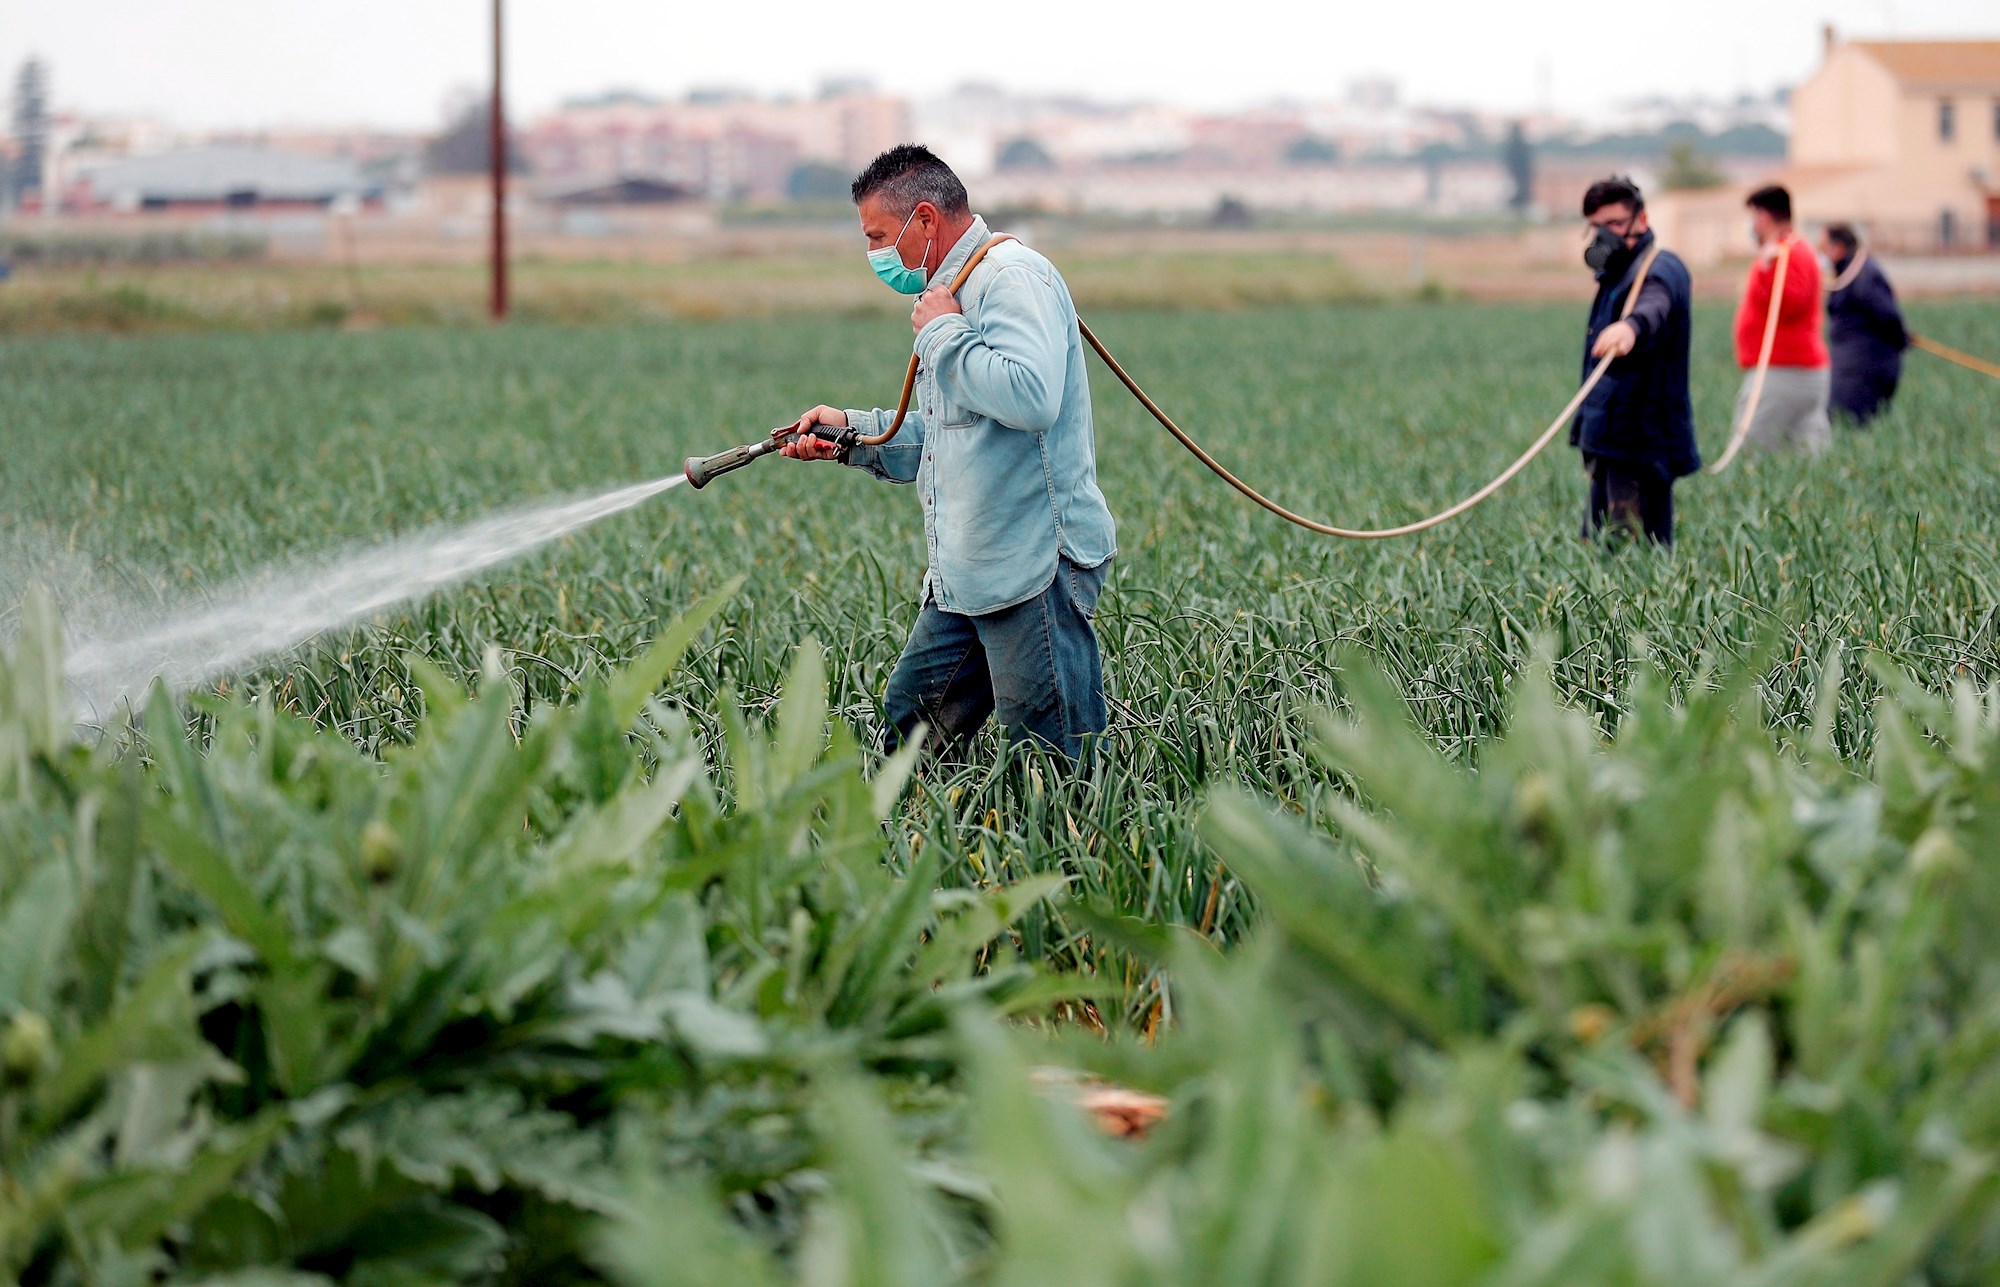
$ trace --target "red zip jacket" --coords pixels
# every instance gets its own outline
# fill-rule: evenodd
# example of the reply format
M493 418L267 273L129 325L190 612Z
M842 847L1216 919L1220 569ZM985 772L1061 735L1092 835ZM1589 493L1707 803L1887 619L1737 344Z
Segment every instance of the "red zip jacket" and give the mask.
M1822 307L1821 276L1817 256L1802 238L1789 237L1785 252L1790 256L1770 363L1773 367L1824 368L1831 364L1822 332ZM1755 367L1761 350L1778 260L1774 257L1753 263L1734 328L1737 362L1746 370Z

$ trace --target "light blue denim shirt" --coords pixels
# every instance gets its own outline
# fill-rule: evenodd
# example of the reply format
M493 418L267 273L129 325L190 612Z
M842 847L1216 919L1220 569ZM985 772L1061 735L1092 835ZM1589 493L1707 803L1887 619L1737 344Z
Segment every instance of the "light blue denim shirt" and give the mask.
M895 440L878 448L851 448L847 462L890 482L916 483L923 510L928 559L925 588L944 611L973 615L997 611L1031 599L1052 584L1061 555L1082 568L1098 567L1115 554L1115 526L1096 479L1090 392L1075 308L1064 281L1049 260L1016 240L991 250L957 296L963 312L933 319L914 338L921 365L909 415ZM990 234L982 217L977 219L946 256L931 279L948 282ZM894 410L847 410L848 422L871 434L886 429Z

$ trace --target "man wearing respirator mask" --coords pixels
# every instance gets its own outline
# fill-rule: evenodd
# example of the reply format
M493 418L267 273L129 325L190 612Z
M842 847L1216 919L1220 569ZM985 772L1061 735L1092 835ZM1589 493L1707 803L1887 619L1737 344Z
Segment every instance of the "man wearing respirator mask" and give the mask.
M799 460L840 459L889 482L915 483L922 504L928 561L919 617L883 696L891 746L925 725L945 743L965 740L992 714L1011 735L1028 737L1075 758L1107 721L1100 652L1091 621L1115 545L1114 523L1096 481L1091 405L1076 310L1061 276L1047 259L1016 240L997 242L954 297L948 284L991 235L953 170L926 148L906 143L876 157L851 186L872 270L889 289L918 297L911 315L919 364L915 402L896 438L877 446L837 447L807 433L820 425L878 435L890 425L893 412L814 406L795 423L802 436L782 451Z
M1590 313L1583 365L1585 378L1607 356L1615 359L1572 421L1570 443L1580 449L1590 486L1582 534L1586 540L1610 532L1672 545L1674 480L1700 470L1689 391L1691 275L1678 257L1664 250L1653 256L1628 313L1627 300L1655 242L1641 192L1629 178L1614 177L1593 184L1584 195L1582 211L1592 230L1583 258L1599 284Z

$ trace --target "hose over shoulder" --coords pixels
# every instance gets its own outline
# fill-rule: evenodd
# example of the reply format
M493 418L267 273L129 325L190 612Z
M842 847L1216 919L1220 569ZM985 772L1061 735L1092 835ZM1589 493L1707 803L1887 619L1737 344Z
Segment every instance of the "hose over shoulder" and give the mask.
M874 447L887 443L898 434L907 416L919 367L919 359L914 353L908 364L897 407L892 421L881 433L873 435L859 435L855 440L858 445ZM948 290L955 296L989 251L999 244L1017 239L1011 234L998 234L989 238L975 250L951 281Z

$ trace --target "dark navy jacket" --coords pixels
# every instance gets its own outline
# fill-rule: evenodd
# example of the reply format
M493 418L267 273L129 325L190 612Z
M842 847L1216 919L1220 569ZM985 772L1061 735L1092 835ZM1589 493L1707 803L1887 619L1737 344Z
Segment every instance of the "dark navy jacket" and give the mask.
M1571 423L1570 443L1590 455L1619 459L1671 479L1695 473L1702 465L1695 439L1689 384L1691 329L1691 276L1678 256L1664 250L1655 260L1629 320L1638 335L1633 351L1613 363ZM1655 239L1648 231L1634 251L1616 255L1598 279L1599 288L1590 313L1582 368L1585 379L1598 362L1589 353L1601 331L1618 319L1637 268Z
M1872 256L1863 262L1853 281L1830 294L1827 302L1829 347L1832 362L1831 405L1861 420L1869 419L1894 392L1900 379L1903 351L1908 345L1907 331L1893 291L1885 275Z

